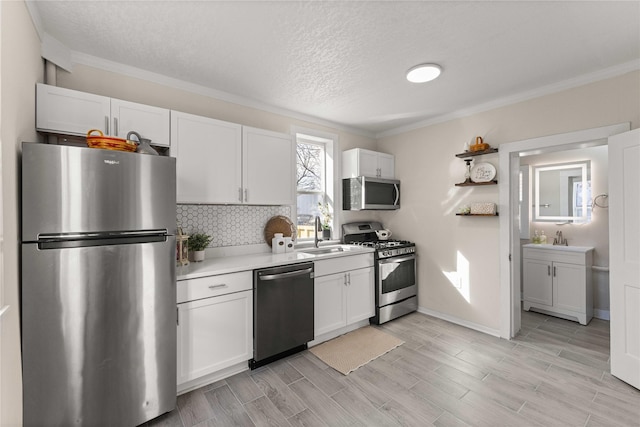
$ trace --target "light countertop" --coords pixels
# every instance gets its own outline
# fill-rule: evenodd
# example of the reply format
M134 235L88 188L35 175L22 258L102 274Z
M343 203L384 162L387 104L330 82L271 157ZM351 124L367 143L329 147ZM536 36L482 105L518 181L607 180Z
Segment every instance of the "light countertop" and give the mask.
M255 253L242 255L210 258L200 262L191 262L186 266L176 266L177 281L209 276L271 267L308 261L316 261L330 258L350 256L368 253L373 253L374 249L357 246L352 246L347 250L340 252L320 254L313 254L303 253L304 249L298 249L293 252L280 254L264 253Z
M523 248L540 249L561 251L572 252L587 252L594 249L593 247L574 246L570 246L547 244L536 244L531 243L522 245Z

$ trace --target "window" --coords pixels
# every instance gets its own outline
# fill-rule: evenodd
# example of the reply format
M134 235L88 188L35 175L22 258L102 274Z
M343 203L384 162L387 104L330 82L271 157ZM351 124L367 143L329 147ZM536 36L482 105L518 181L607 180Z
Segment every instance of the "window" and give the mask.
M335 136L327 138L308 133L296 132L296 152L297 162L296 169L297 191L297 216L298 238L302 239L313 238L315 217L319 214L323 218L320 211L320 205L326 204L331 215L331 219L327 225L334 231L337 225L333 215L335 202L333 185L334 175L333 169L335 165L333 158ZM333 237L338 237L334 232Z

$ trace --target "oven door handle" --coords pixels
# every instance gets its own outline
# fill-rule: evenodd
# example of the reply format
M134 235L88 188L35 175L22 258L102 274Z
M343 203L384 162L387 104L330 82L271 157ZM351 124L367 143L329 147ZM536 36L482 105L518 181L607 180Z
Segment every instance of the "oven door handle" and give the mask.
M399 257L393 257L385 259L382 259L377 262L380 264L395 263L407 261L414 259L416 259L416 253L408 255Z

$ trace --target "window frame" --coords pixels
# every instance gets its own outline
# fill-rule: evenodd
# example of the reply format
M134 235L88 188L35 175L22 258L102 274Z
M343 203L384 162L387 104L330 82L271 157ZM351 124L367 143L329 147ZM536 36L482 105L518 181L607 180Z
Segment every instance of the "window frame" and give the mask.
M296 184L294 203L292 207L292 216L295 215L295 223L297 227L297 218L298 214L297 205L298 194L324 194L323 199L330 205L333 216L332 225L332 240L339 240L341 235L341 219L339 213L339 208L342 203L341 198L341 194L338 190L340 182L340 155L338 135L330 133L302 127L292 126L291 133L297 149L298 142L300 142L320 145L324 145L324 191L299 191ZM306 242L314 240L309 238L299 238L298 242ZM297 155L296 157L296 170L297 168Z

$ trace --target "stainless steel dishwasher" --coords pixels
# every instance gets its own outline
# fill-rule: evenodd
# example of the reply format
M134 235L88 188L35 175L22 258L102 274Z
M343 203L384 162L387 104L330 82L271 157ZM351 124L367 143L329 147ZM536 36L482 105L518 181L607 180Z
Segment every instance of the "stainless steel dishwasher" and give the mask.
M307 343L314 339L314 266L312 262L303 263L258 270L254 270L253 290L254 294L254 330L253 334L254 344L254 358L249 361L249 367L253 369L307 348Z

